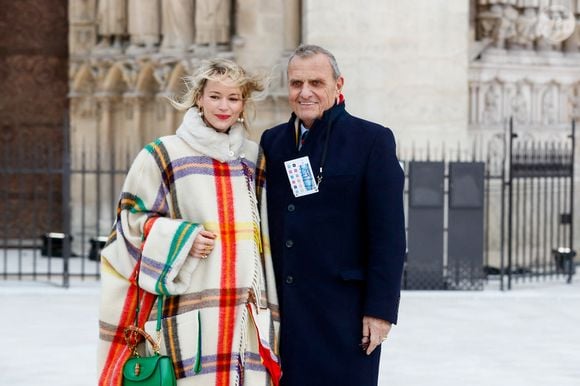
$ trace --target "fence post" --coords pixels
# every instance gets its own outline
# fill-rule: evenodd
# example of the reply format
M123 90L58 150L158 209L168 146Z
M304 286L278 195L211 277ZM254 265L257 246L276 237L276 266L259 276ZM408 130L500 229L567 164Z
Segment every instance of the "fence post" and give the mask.
M574 118L572 121L572 131L570 136L571 140L571 158L570 165L571 169L570 174L570 218L569 241L569 247L571 252L574 252L574 194L575 160L575 136L576 122ZM572 277L574 273L575 269L573 260L575 255L571 255L569 263L569 269L567 281L569 285L572 281Z
M569 241L570 249L573 250L574 248L574 192L575 154L575 137L576 121L572 119L572 131L570 136L571 140L571 180L570 187L571 185L570 192L570 207L571 221L570 226Z
M513 142L514 138L517 138L517 134L513 132L513 117L509 117L509 163L508 168L509 172L508 179L508 185L509 189L508 194L508 235L507 239L508 251L508 265L507 269L508 281L508 290L511 290L512 278L512 268L513 270L512 261L512 240L513 234L512 230L513 216L513 150Z
M62 170L62 210L63 232L65 236L63 240L63 287L68 288L70 284L70 273L69 262L71 255L71 241L70 237L71 233L71 177L70 140L69 131L69 123L68 110L65 110L65 113L63 127L63 147Z

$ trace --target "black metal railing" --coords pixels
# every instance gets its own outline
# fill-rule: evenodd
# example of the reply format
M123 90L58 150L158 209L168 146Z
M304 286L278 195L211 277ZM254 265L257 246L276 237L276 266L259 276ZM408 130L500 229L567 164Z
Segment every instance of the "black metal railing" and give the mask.
M574 125L568 138L558 141L525 141L516 136L511 121L505 133L482 145L461 149L454 157L446 158L447 151L442 148L439 155L432 151L400 155L406 174L405 205L409 243L404 285L407 289L446 289L479 290L490 280L498 280L501 289L509 289L516 283L537 280L565 278L570 281L575 267L574 252L574 161L575 136ZM0 229L0 278L11 280L47 281L68 287L71 278L96 280L100 278L99 255L115 218L115 209L124 178L135 155L128 151L121 153L112 148L108 154L99 153L96 146L70 150L68 128L64 125L64 145L54 148L44 143L41 151L35 148L15 148L4 142L0 146L0 212L5 217Z

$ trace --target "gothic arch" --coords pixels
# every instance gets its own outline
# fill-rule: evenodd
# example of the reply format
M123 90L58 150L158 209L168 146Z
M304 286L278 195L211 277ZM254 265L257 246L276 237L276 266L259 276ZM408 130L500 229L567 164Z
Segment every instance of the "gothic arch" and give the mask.
M188 68L182 61L176 64L167 80L167 85L165 91L171 94L182 94L184 90L184 83L183 78L189 74Z
M116 94L121 94L129 88L127 83L123 75L123 71L121 67L124 64L120 63L115 63L108 71L104 79L102 86L102 91L111 93Z
M90 65L84 62L78 69L74 75L71 84L71 94L91 94L94 90L95 84L95 80L91 71Z
M135 90L138 94L145 95L152 95L156 93L159 88L154 75L154 71L155 69L152 63L148 62L140 69L135 86Z

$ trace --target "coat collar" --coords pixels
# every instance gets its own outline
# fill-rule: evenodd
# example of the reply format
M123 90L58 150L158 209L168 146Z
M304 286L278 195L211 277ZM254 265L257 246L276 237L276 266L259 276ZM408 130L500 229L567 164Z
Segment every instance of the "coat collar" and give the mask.
M239 157L245 141L245 137L244 128L241 124L237 123L232 126L228 133L221 133L210 127L208 127L200 116L197 108L191 107L186 113L180 126L176 131L176 135L183 140L196 151L204 155L206 155L221 162L233 161Z
M345 103L343 97L338 103L336 103L330 108L324 112L322 117L315 120L311 128L324 127L330 122L340 115L345 111ZM289 123L291 127L295 128L299 128L299 120L295 114L296 113L292 113Z

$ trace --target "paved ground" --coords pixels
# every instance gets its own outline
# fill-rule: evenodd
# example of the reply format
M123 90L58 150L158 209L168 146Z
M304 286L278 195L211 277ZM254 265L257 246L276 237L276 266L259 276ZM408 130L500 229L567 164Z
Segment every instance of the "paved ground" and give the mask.
M501 292L492 287L480 292L441 292L405 291L402 296L399 326L395 327L383 350L380 386L477 386L481 385L502 386L580 386L580 282L569 285L559 282L519 286L511 292ZM0 322L0 385L21 386L49 385L62 386L96 385L95 354L97 330L98 283L72 283L71 288L67 290L45 284L0 281L0 304L2 311Z

